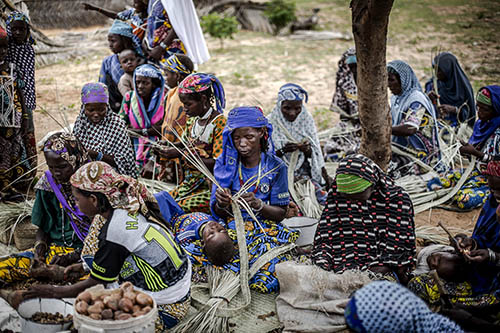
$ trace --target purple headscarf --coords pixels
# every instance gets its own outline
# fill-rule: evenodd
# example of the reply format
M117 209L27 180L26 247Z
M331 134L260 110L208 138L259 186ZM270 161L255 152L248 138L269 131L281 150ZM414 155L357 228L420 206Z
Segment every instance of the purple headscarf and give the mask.
M81 92L81 96L82 104L95 103L103 103L108 104L109 100L109 96L108 89L106 85L102 83L97 82L95 83L88 83L84 85Z

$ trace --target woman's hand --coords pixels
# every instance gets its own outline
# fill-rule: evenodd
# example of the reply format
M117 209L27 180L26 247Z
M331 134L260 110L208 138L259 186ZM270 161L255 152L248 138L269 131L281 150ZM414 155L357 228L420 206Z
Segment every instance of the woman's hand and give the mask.
M220 188L217 188L215 195L217 205L219 208L224 209L230 206L231 202L231 193L230 189L226 188L221 190Z
M79 257L78 253L74 252L62 255L54 255L49 264L52 265L56 265L65 267L72 264L77 261L78 261Z
M439 110L440 114L455 114L457 113L457 109L453 106L445 104L438 106L438 112Z
M34 251L34 258L35 264L33 265L37 266L45 263L46 254L48 247L49 246L45 243L39 243L35 246Z
M72 280L79 277L83 276L85 273L82 263L75 263L65 268L64 273L64 280Z
M165 49L160 45L156 45L149 53L149 57L156 61L159 61L165 52Z
M298 149L303 153L304 153L305 156L309 158L312 154L312 150L311 145L309 142L305 142L305 143L298 145Z
M295 151L299 149L299 145L295 143L289 143L285 144L281 150L285 153L290 153Z
M464 234L457 234L454 238L458 244L459 248L457 248L455 242L454 242L450 240L451 244L455 249L458 252L466 251L469 252L477 247L476 246L475 240L469 237Z
M255 196L253 192L248 192L240 196L249 204L249 206L254 210L262 210L264 204L261 199L255 197Z
M428 93L428 96L430 100L431 100L433 104L437 104L437 101L439 97L433 90Z
M57 288L51 285L32 285L24 295L24 299L37 298L35 297L46 298L58 298Z
M144 178L148 179L152 179L153 177L153 175L155 163L153 160L148 160L148 161L144 166L142 171L141 172L141 176Z
M84 10L94 10L97 8L93 5L88 3L82 3L82 6Z
M181 154L175 148L161 149L157 147L154 147L154 152L161 156L162 157L168 159L180 158L181 156Z
M459 150L461 154L466 155L470 155L478 157L478 158L482 158L483 154L483 153L478 150L472 145L466 142L461 140L460 142L462 145Z
M468 253L467 258L468 261L476 263L484 263L489 261L489 251L486 249L476 249L478 250L473 250Z
M292 201L291 200L289 204L287 207L286 211L285 218L289 218L298 216L299 210L297 205Z

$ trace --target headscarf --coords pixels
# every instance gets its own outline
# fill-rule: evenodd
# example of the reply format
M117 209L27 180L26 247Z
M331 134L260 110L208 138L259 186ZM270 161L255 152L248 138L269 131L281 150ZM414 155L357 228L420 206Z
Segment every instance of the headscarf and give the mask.
M7 32L3 29L4 28L0 26L0 38L6 38L8 37Z
M327 204L322 214L316 233L312 255L314 263L326 270L332 270L339 274L348 269L367 269L372 266L382 265L399 266L407 266L415 261L415 238L413 205L408 195L398 186L369 158L360 154L355 154L348 156L339 162L337 174L345 174L358 176L373 184L373 192L369 199L364 202L352 201L338 193L336 182L331 188L328 194Z
M30 28L31 27L29 19L26 15L20 12L15 11L11 12L6 21L7 36L12 37L11 26L12 22L19 21L26 23L27 29L27 37L24 43L18 44L9 41L7 57L6 60L11 63L15 64L17 72L21 75L21 79L25 85L23 89L26 105L28 109L33 110L36 108L35 77L35 52L33 46L36 42L31 35Z
M135 164L135 158L127 131L125 123L118 115L113 112L108 103L106 114L103 120L97 124L92 123L85 114L85 103L102 102L108 99L107 95L108 91L106 85L99 83L86 83L82 89L82 104L80 112L73 129L73 133L87 150L92 150L113 156L119 172L126 175L137 177L137 172Z
M86 164L78 169L71 177L70 182L77 189L95 193L95 192L104 194L108 200L112 208L126 210L131 214L139 213L147 217L151 216L146 202L158 203L153 195L147 190L145 186L135 179L131 177L119 174L107 163L100 161L95 161Z
M280 149L285 146L288 142L299 142L308 141L312 147L311 164L311 178L318 183L322 184L322 169L324 166L324 161L315 123L313 117L307 110L303 103L308 101L308 94L303 88L295 84L289 83L282 86L279 91L276 105L269 116L269 121L274 125L273 140L276 149ZM281 108L283 101L302 101L302 110L293 123L289 122L283 115ZM299 152L298 160L296 166L296 170L300 169L305 160L305 155L301 152ZM290 153L282 157L287 163L292 153Z
M97 82L94 82L85 84L82 88L81 95L81 101L83 105L90 103L103 103L108 104L109 98L108 88L105 84Z
M480 144L486 141L500 126L500 86L496 85L491 85L480 88L479 94L488 95L490 96L491 105L495 113L495 117L488 121L483 121L479 119L474 123L473 133L469 141L470 144L475 145ZM480 99L478 97L478 102Z
M119 35L124 37L129 38L132 40L136 53L142 57L143 53L140 41L138 37L133 33L133 29L131 25L130 24L118 19L114 20L112 25L108 32L108 34L112 34Z
M174 73L179 73L188 75L192 73L191 72L184 64L183 65L177 56L178 55L174 54L170 56L170 57L166 59L165 63L161 63L163 64L163 69Z
M89 158L87 152L80 142L73 134L64 132L59 132L52 135L48 138L44 144L43 148L43 152L51 152L57 154L71 165L75 171L79 168L85 163L89 162Z
M446 104L459 107L466 101L469 110L468 115L469 119L467 120L471 126L474 124L476 113L476 109L473 91L470 82L460 65L456 57L452 53L444 52L436 56L433 62L433 66L438 66L441 71L446 75L446 81L437 80L438 86L437 88L441 104Z
M358 116L357 87L354 75L352 72L347 60L357 56L354 48L348 48L341 57L338 63L338 70L336 76L336 88L330 108L330 110L335 111L341 110L347 114L345 115L355 118L359 117ZM341 116L343 118L342 113Z
M179 93L184 94L199 93L208 89L211 89L215 100L217 110L222 113L226 105L225 94L223 87L221 83L215 76L211 74L199 73L193 73L186 77L179 85Z
M413 102L420 102L434 119L435 123L437 123L434 108L429 98L424 94L421 86L412 68L406 62L399 60L395 60L388 63L387 67L389 72L395 73L399 76L401 84L401 94L391 96L391 108L392 122L393 126L400 124L403 112L407 110Z
M87 235L90 224L89 219L78 209L71 191L70 183L62 184L57 183L48 169L42 176L34 189L53 192L59 201L61 206L69 218L72 228L80 240L83 241ZM70 164L75 171L83 165L89 162L87 152L76 137L72 134L64 132L59 132L50 136L44 144L43 149L44 153L50 152L58 155Z
M341 193L350 194L356 194L360 193L364 191L368 188L373 185L370 181L366 180L361 177L355 175L349 174L337 174L336 178L337 192Z
M463 331L457 324L442 315L433 313L427 306L424 301L407 289L399 284L387 281L376 281L367 285L356 291L348 303L344 315L348 326L356 332L399 333L413 332L416 333L432 333L437 332L458 333Z
M135 69L133 77L133 83L134 91L130 93L130 109L127 113L128 118L132 127L136 129L145 129L150 128L155 124L163 120L165 111L164 108L165 81L159 69L149 64L144 64ZM136 82L137 76L142 76L154 79L158 79L160 82L160 86L155 88L152 92L151 99L147 109L146 108L142 97L138 93ZM149 145L148 141L142 138L132 138L136 152L136 159L142 163L147 162L149 151ZM151 136L149 140L155 140L157 136Z
M223 150L221 154L217 159L214 169L214 177L219 180L219 185L224 188L228 188L233 180L238 168L238 152L232 139L232 133L235 129L243 127L261 128L265 127L267 128L268 148L265 154L274 155L274 148L272 139L273 128L264 115L262 109L256 106L245 106L232 109L228 115L227 122L222 134L223 138L222 146Z

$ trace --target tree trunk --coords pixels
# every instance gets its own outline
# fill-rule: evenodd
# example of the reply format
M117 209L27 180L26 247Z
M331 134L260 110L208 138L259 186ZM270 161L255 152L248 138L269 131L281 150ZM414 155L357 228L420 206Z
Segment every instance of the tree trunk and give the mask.
M357 63L358 108L362 130L362 138L360 153L366 155L379 165L382 169L386 170L391 154L391 119L389 111L387 89L386 48L386 41L389 16L394 0L352 0L350 5L352 10L352 26L356 49Z

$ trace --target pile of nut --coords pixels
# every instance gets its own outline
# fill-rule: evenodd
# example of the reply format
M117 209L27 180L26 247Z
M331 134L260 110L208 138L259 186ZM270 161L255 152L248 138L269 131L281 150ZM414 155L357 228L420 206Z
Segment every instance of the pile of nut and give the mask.
M61 324L71 322L73 319L73 315L69 314L65 316L58 312L54 313L40 312L35 312L30 319L35 322L43 324Z
M126 320L134 317L138 317L146 314L153 309L153 299L148 295L139 291L135 291L131 283L125 282L119 289L109 290L104 290L94 293L87 291L80 293L75 302L75 309L78 313L89 317L95 320Z

